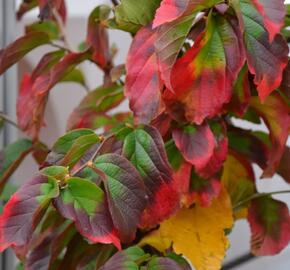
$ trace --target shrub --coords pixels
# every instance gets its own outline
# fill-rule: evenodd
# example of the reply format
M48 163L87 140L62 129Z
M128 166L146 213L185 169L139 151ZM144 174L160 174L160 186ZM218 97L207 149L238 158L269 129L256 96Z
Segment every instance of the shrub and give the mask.
M0 219L0 251L11 247L26 269L98 269L183 270L191 268L183 256L198 270L220 269L229 243L227 236L237 219L247 219L251 229L251 250L254 255L260 256L277 254L288 245L290 238L290 225L289 210L284 202L271 198L274 194L290 192L286 190L259 194L256 184L258 180L253 171L253 164L257 164L263 171L261 178L268 178L277 173L290 184L289 149L286 145L290 126L289 101L290 95L288 45L289 37L289 6L284 5L284 1L252 0L231 1L209 0L132 0L112 1L112 6L100 5L89 14L86 39L77 50L71 47L63 31L66 20L66 6L64 0L23 0L17 14L19 20L26 12L38 7L40 11L39 21L26 26L24 35L0 51L0 75L36 47L49 44L52 49L42 57L32 73L24 75L20 84L17 106L17 125L27 136L9 145L1 152L0 189L5 204ZM67 126L68 133L59 138L50 150L39 138L49 93L55 85L68 80L80 84L89 92L69 118ZM133 39L125 65L114 66L115 49L110 48L107 29L119 29L131 33ZM11 187L7 182L20 163L31 153L39 165L39 172L23 185L9 198ZM87 60L104 72L104 84L94 90L88 89L84 75L78 65ZM259 124L266 123L268 133L244 129L235 124L237 118ZM115 110L125 99L129 99L130 111L120 113ZM14 123L6 115L2 114L2 119Z

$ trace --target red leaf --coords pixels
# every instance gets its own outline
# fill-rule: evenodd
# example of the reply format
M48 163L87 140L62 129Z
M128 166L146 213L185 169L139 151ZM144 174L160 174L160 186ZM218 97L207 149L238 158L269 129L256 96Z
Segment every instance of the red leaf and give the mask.
M53 178L42 175L38 175L30 181L25 184L13 195L5 206L3 214L0 217L0 250L1 252L11 245L20 246L27 244L30 240L33 232L41 219L52 198L58 197L59 191L57 181Z
M251 244L253 253L258 256L263 256L274 255L278 253L287 246L290 240L290 220L289 211L287 205L281 201L275 200L270 197L264 197L257 199L253 200L249 210L248 219L251 228L252 234Z
M25 0L27 1L22 1L22 2L19 7L16 14L17 18L17 20L20 20L23 16L25 14L29 11L36 7L37 5L37 0Z
M174 129L172 135L174 140L177 147L181 152L185 160L193 165L198 170L202 169L208 163L212 156L214 151L215 143L215 139L208 125L205 124L201 126L187 126L182 129Z
M163 0L160 6L157 10L155 16L153 24L153 28L155 28L165 23L167 23L179 18L183 15L188 8L191 1L192 0ZM204 1L199 1L202 2Z
M43 125L43 119L45 107L47 99L47 93L39 95L37 93L37 89L33 87L33 83L29 74L25 74L21 82L19 95L17 101L17 119L19 127L29 135L33 138L37 138L40 129Z
M55 64L59 62L64 55L64 51L63 50L59 50L57 51L49 52L43 56L37 65L34 69L32 74L31 75L31 80L34 82L39 76L44 74L48 72L50 68L52 68Z
M277 171L278 174L281 175L286 182L290 183L290 165L289 167L290 161L290 147L286 147L286 148L282 157L281 160L280 164Z
M270 43L271 43L276 35L280 33L280 31L284 24L284 18L286 14L285 6L284 4L284 0L253 0L253 2L257 9L261 14L262 15L265 27L269 33L269 37Z
M50 42L49 37L46 33L42 32L30 32L32 33L27 33L25 36L21 37L12 43L7 47L4 49L0 50L0 75L2 74L10 67L21 59L28 53L35 48L42 45L47 44Z
M198 175L202 176L202 177L207 179L211 177L219 171L227 157L228 151L228 138L223 136L219 138L216 138L216 142L213 154L207 164L201 169L196 171Z
M160 91L163 87L158 69L156 53L155 52L154 44L156 36L156 32L152 30L150 24L149 26L141 28L136 35L130 48L126 65L127 73L125 85L125 94L128 98L130 102L130 107L134 114L139 123L148 123L160 113L162 105L160 98Z
M173 175L176 187L180 193L181 199L181 204L187 207L198 201L202 206L207 207L210 205L213 199L218 197L221 190L221 186L220 181L214 178L206 179L199 178L196 174L191 164L184 161Z
M269 96L262 105L257 97L252 97L250 103L251 107L262 117L266 124L270 132L270 137L272 145L269 155L269 159L267 163L267 167L264 171L263 176L266 177L271 177L275 172L278 166L284 151L286 142L289 134L290 122L290 109L287 103L283 99L279 94Z
M37 246L33 248L29 254L25 263L25 269L28 270L46 270L48 269L51 256L51 243L54 239L55 235L50 234L42 240Z
M188 206L195 202L199 202L203 207L209 207L214 199L218 198L220 194L221 190L221 184L219 180L214 178L207 179L203 179L196 177L192 177L191 179L190 188L189 192L186 197L186 205Z
M208 19L207 26L205 32L200 35L190 50L186 52L184 56L177 61L172 72L172 85L176 95L169 95L166 92L164 97L168 107L170 107L173 114L177 115L184 114L186 119L197 124L201 124L206 117L213 117L221 112L222 107L225 103L229 102L231 97L233 84L245 60L244 53L241 43L241 38L236 26L236 22L227 20L219 15L215 16L210 15Z
M283 78L282 82L280 87L282 92L290 99L290 62L288 59L288 64L284 71Z
M111 87L100 87L86 95L79 105L74 110L70 116L68 122L68 129L70 130L74 128L87 128L96 129L105 124L106 124L106 119L108 123L112 122L113 118L112 116L108 117L105 113L116 107L124 100L123 90L123 86L114 85L109 86Z
M100 23L107 18L110 12L110 7L102 5L95 8L89 16L88 25L87 39L86 40L89 46L90 46L94 49L92 59L103 69L111 65L111 59L109 41L107 31L105 27Z
M59 82L68 74L74 69L76 65L88 58L88 51L83 53L72 53L67 55L46 74L42 75L33 82L29 75L24 75L20 86L20 90L17 102L17 117L19 126L30 136L33 138L37 138L40 129L43 124L43 119L45 107L49 91L55 84Z
M184 15L187 15L194 12L194 11L198 11L216 5L214 4L220 2L216 0L207 1L205 0L163 0L161 3L160 7L157 9L153 24L153 28L155 28L165 23L171 22L179 18Z

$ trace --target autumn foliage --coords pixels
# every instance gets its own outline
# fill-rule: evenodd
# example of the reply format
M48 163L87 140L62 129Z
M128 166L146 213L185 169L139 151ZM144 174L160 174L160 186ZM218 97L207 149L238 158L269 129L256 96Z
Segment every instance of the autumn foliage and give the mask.
M4 205L0 218L0 251L12 248L20 261L19 267L28 270L86 270L90 269L111 270L190 270L192 264L196 270L217 270L221 268L229 245L228 235L238 219L247 219L251 230L251 252L257 256L275 255L284 249L290 242L290 217L287 205L271 196L283 191L259 194L257 182L278 174L290 184L290 150L286 145L290 128L290 68L288 43L290 39L290 8L283 1L257 0L130 0L112 1L112 6L99 5L88 15L87 36L78 49L71 48L63 30L67 16L65 0L23 0L17 13L18 20L32 9L38 8L40 14L35 23L26 26L24 35L0 51L0 75L34 49L44 45L52 47L41 59L31 74L25 74L20 83L17 105L17 126L27 136L7 146L1 151L0 178L0 193ZM44 124L44 115L49 95L55 85L68 81L78 83L89 92L70 115L67 124L67 132L49 148L41 139L40 131ZM108 29L124 30L133 36L126 63L116 66L114 60L116 51L110 47ZM32 177L13 193L12 186L8 181L21 162L31 153L39 165L39 172L31 172ZM104 82L96 89L88 89L79 64L89 61L104 72ZM266 124L268 133L238 127L236 118L259 125ZM130 111L116 113L116 109L125 99L129 100ZM258 165L263 172L261 176L254 172L253 165ZM3 121L8 118L2 113Z

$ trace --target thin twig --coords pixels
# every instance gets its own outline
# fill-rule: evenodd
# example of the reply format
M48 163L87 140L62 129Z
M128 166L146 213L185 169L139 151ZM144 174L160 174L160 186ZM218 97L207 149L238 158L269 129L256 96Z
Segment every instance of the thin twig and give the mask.
M72 51L73 51L73 49L68 40L66 34L65 27L63 23L62 19L58 11L54 8L53 7L52 12L53 14L59 27L59 29L61 34L61 38L67 50Z
M71 50L66 47L60 45L53 42L48 43L53 47L63 50L69 52L71 52Z
M252 200L259 198L265 197L273 195L282 194L290 193L290 190L279 190L281 191L277 191L266 193L257 193L241 201L234 206L233 209L235 211L240 207L249 202Z
M93 161L96 157L99 151L103 145L103 144L105 141L107 139L112 136L112 135L106 138L102 136L100 136L101 143L94 153L92 157L85 163L81 166L75 171L73 172L72 176L74 176L81 172L83 170L87 167L91 167L91 165Z
M0 113L0 118L1 118L8 123L14 126L20 130L21 130L21 129L16 122L7 115L1 112Z

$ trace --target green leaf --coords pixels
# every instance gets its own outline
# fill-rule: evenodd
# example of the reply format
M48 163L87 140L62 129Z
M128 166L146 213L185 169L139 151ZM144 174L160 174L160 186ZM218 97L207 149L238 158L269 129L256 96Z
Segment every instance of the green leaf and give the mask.
M26 26L25 28L25 32L27 33L36 32L43 32L47 34L51 40L54 40L59 38L60 32L59 34L59 29L55 21L43 21L41 22L36 22Z
M32 148L32 141L28 139L21 139L9 145L3 150L0 153L0 194L1 194L5 185L9 178L18 167L25 157L31 152Z
M61 81L62 82L74 82L79 84L85 87L86 87L85 77L82 71L81 70L76 68L77 69L74 69L65 76Z
M131 242L135 237L137 227L140 222L141 215L146 205L146 197L145 188L141 178L138 172L130 162L123 157L116 154L106 154L96 158L94 161L94 165L100 172L101 177L104 182L107 193L109 206L115 227L119 230L120 238L122 242Z
M132 33L136 33L142 26L146 26L148 24L153 20L156 10L159 6L161 1L159 0L122 0L120 5L117 6L115 10L115 15L116 19L117 27L121 29Z

